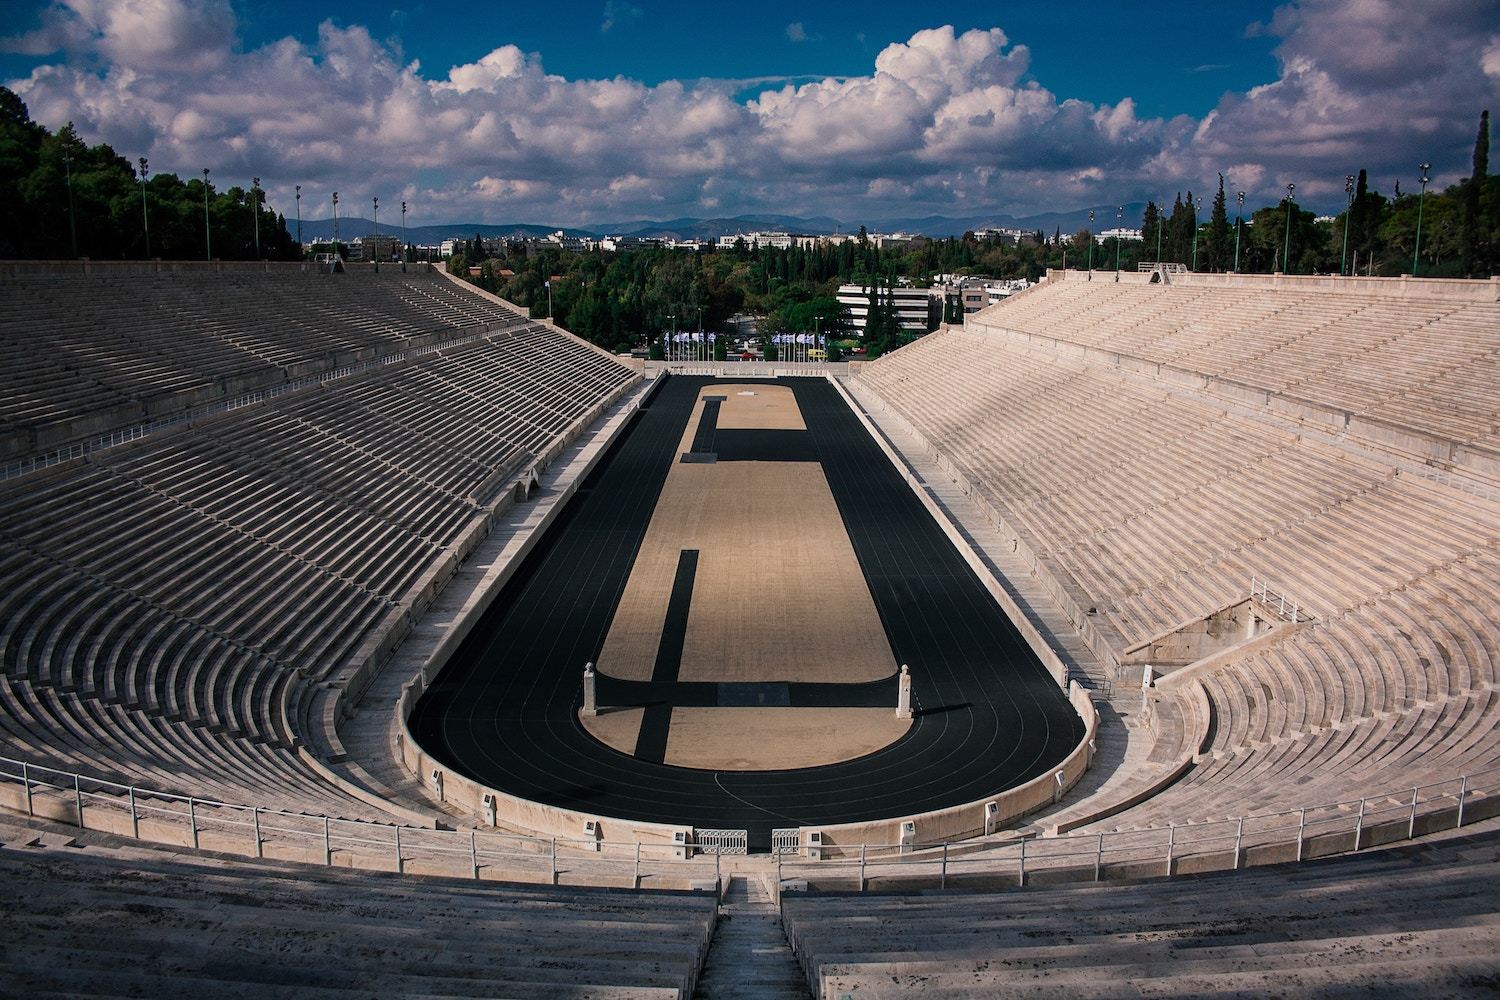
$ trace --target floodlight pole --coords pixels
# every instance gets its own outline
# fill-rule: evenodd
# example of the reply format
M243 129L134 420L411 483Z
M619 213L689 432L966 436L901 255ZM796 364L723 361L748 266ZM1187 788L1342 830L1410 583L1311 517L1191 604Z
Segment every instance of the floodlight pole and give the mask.
M333 241L335 261L334 263L337 267L339 255L339 249L338 245L339 241L338 208L339 200L338 191L333 191L332 196L333 226Z
M301 184L294 185L294 194L296 206L297 224L297 240L299 247L299 251L304 258L305 256L305 248L303 244L301 215L300 210L300 196Z
M68 201L68 213L70 228L70 236L73 258L79 257L76 233L76 228L73 191L71 180L71 158L69 150L65 147L63 153Z
M151 256L149 230L149 218L147 206L147 193L146 186L148 163L146 157L139 157L138 162L140 171L143 219L143 231L145 242L145 258L149 260Z
M1239 273L1240 243L1243 224L1242 218L1245 196L1245 192L1239 191L1237 194L1237 211L1234 268L1235 273Z
M401 269L404 274L406 270L407 240L406 233L406 223L407 203L403 200L401 203L401 224L402 234L401 257Z
M211 246L211 230L209 218L209 181L210 169L206 167L202 169L204 185L204 207L205 229L206 260L212 261Z
M1423 163L1419 165L1422 172L1419 181L1421 185L1421 193L1420 197L1412 264L1412 276L1416 277L1418 273L1418 256L1420 248L1421 229L1423 209L1425 198L1425 189L1430 180L1428 174L1430 163Z
M380 246L379 242L378 225L378 206L379 202L378 195L372 198L374 215L373 224L375 230L374 237L374 247L370 256L374 262L374 269L378 274L379 268L379 250Z
M260 177L253 177L251 194L252 210L254 221L255 259L260 261L261 257L259 234L259 191Z
M1294 203L1292 202L1295 183L1288 183L1286 200L1287 210L1282 265L1283 273L1290 274L1289 257L1289 246L1291 222Z
M1088 216L1090 224L1089 229L1089 245L1088 264L1087 268L1089 273L1088 280L1091 281L1092 273L1092 256L1094 240L1093 237L1093 231L1095 220L1095 211L1090 209Z
M1197 269L1197 251L1199 229L1198 220L1198 205L1196 200L1192 199L1190 194L1190 200L1192 207L1194 223L1192 246L1191 253L1192 269L1195 273Z
M1162 260L1162 239L1164 223L1164 198L1163 203L1158 206L1158 227L1156 251L1156 259L1159 264Z
M1354 175L1346 175L1345 191L1346 195L1346 210L1344 223L1343 244L1341 255L1341 276L1347 276L1348 241L1350 218L1352 211L1356 179Z
M1119 282L1121 269L1121 250L1123 223L1123 204L1117 209L1117 249L1116 282Z

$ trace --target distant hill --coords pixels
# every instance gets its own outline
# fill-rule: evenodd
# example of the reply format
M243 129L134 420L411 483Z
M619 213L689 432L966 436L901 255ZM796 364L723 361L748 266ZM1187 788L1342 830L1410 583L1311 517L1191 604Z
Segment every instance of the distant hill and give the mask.
M501 237L542 237L560 229L570 235L594 237L617 235L664 238L713 240L720 236L757 231L783 231L807 235L857 232L861 222L845 222L829 217L805 217L771 214L755 214L721 218L680 218L660 221L632 220L575 227L512 223L503 224L457 223L406 227L407 239L414 243L432 245L451 238L472 239L476 233L486 238ZM1066 236L1090 225L1087 208L1020 217L1000 213L960 217L932 216L882 219L863 223L870 232L907 232L939 238L985 228L1040 230L1050 235L1059 228ZM339 234L345 240L377 231L373 221L362 217L340 217ZM303 241L332 239L333 219L302 220ZM1118 206L1097 206L1093 231L1100 232L1117 226ZM1138 227L1145 205L1137 202L1124 205L1124 227ZM399 215L395 224L383 219L378 227L381 233L400 234ZM288 220L288 228L295 234L295 220Z

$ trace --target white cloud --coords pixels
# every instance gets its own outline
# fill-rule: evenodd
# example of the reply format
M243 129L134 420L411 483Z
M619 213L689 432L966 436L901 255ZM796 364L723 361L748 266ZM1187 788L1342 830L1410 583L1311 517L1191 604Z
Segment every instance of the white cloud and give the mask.
M1244 93L1231 93L1205 118L1142 119L1132 98L1103 106L1059 95L1035 78L1030 51L999 30L928 29L881 50L864 76L781 81L740 102L744 81L669 81L652 86L627 78L574 80L547 73L541 56L504 43L475 61L430 74L362 27L324 23L311 44L288 38L246 51L224 0L63 0L47 10L38 29L5 42L9 50L62 54L13 84L39 120L55 127L73 119L86 136L185 175L211 165L220 184L262 175L273 198L289 204L293 182L316 204L320 185L359 201L405 191L415 221L528 221L574 224L633 214L826 213L853 220L936 213L1026 212L1133 200L1207 188L1221 169L1254 200L1272 197L1288 179L1315 198L1324 186L1340 200L1343 174L1366 165L1381 188L1421 159L1465 170L1479 108L1500 106L1500 40L1484 17L1486 0L1433 0L1432 24L1383 0L1309 0L1281 9L1263 31L1278 38L1279 77ZM1430 79L1408 80L1367 49L1387 45ZM604 6L604 31L640 14L639 8L613 0ZM1359 40L1365 51L1347 52L1346 37Z
M137 73L186 71L199 72L217 69L228 59L237 23L227 0L58 0L42 13L42 26L33 32L0 40L0 49L31 54L48 54L61 51L71 55L93 52L111 63L124 65Z
M786 29L786 34L789 40L795 43L805 42L808 37L804 26L802 22L792 22L787 25Z

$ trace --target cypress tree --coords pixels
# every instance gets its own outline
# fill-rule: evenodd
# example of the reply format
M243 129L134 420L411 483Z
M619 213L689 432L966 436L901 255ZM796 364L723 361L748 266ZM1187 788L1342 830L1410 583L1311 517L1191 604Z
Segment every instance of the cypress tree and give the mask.
M1482 111L1473 154L1473 173L1463 186L1461 214L1461 246L1462 272L1470 277L1489 272L1487 228L1480 217L1481 192L1487 182L1489 138L1489 111Z
M1153 201L1148 201L1143 213L1141 228L1143 244L1143 258L1147 256L1154 258L1160 256L1158 252L1158 231L1161 221L1161 211Z
M1222 271L1229 262L1231 235L1230 225L1227 218L1227 209L1224 185L1224 177L1221 172L1218 176L1218 189L1213 202L1207 238L1207 262L1209 270Z

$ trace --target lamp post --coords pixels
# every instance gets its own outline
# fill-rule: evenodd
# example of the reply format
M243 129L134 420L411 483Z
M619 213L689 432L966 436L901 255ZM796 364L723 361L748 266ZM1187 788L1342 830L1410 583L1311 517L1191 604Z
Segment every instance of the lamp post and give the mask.
M294 194L296 206L297 224L297 240L299 248L299 252L305 257L305 250L303 246L301 217L300 210L300 196L301 184L294 185Z
M1164 224L1164 200L1158 207L1158 228L1156 248L1156 260L1159 265L1162 260L1162 240Z
M1239 273L1240 242L1243 225L1242 219L1245 196L1245 192L1237 191L1237 211L1234 268L1235 273Z
M63 151L63 155L65 166L65 175L68 203L68 213L70 228L70 238L73 258L79 257L77 243L73 191L71 180L71 160L70 151L65 147Z
M380 246L379 242L378 225L378 207L379 201L378 196L372 198L373 206L373 225L375 230L374 237L374 246L371 252L371 257L374 262L374 269L378 274L379 268Z
M143 233L145 241L145 256L149 261L151 254L149 232L149 219L147 207L147 196L146 185L148 166L148 160L144 157L139 157L138 161L141 183L142 206L143 216Z
M1343 244L1341 255L1341 276L1347 276L1348 239L1350 218L1352 214L1352 204L1354 199L1355 183L1356 179L1354 175L1346 175L1345 191L1346 195L1346 210L1344 223Z
M676 322L677 316L671 313L668 317L671 323L671 333L668 339L668 346L667 357L669 361L674 360L674 356L676 352ZM549 315L550 313L550 285L549 287Z
M1120 281L1121 263L1121 246L1123 223L1123 204L1117 208L1117 222L1116 237L1117 245L1116 282Z
M1428 173L1431 165L1423 162L1420 166L1421 174L1419 181L1421 188L1421 193L1419 197L1419 206L1412 264L1412 276L1416 277L1418 273L1418 255L1420 247L1422 216L1425 199L1425 189L1430 180Z
M252 184L251 199L254 224L255 259L260 261L261 257L259 234L259 191L260 177L252 177Z
M209 217L209 179L210 169L205 167L202 171L203 175L204 189L205 244L206 248L206 260L212 261L211 246L211 235Z
M334 265L336 271L339 261L339 236L338 213L339 196L336 190L332 194L333 228L333 254L335 258Z
M1292 215L1294 205L1293 201L1294 183L1288 183L1286 201L1287 208L1286 223L1282 261L1282 267L1283 273L1290 274L1289 247L1290 232Z
M401 269L404 274L406 270L407 243L406 230L406 221L407 203L403 200L401 203L401 229L402 233L401 250Z
M1092 280L1092 255L1094 240L1093 230L1095 219L1095 211L1090 209L1088 216L1090 224L1089 231L1088 280Z
M1196 273L1197 267L1197 252L1199 225L1198 222L1198 204L1189 193L1189 202L1192 208L1193 220L1193 235L1191 253L1191 258L1192 270Z

